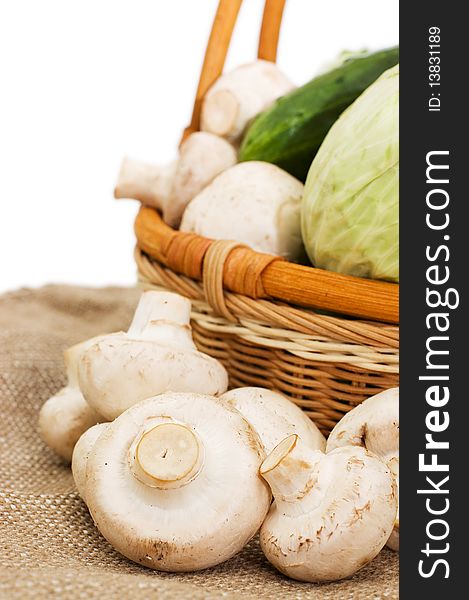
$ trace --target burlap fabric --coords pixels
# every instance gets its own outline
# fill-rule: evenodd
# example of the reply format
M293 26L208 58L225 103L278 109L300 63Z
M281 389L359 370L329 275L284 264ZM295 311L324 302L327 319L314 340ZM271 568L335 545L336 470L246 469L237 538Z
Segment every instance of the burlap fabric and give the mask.
M333 584L315 585L294 582L278 574L264 558L255 539L235 558L213 569L191 574L162 574L135 565L115 552L96 530L85 506L76 493L70 471L39 439L36 429L38 411L43 402L65 384L62 352L67 346L102 332L124 329L128 324L139 293L135 290L111 288L97 290L63 286L48 286L38 290L21 290L0 297L0 394L2 426L0 432L0 487L1 551L0 598L117 598L200 599L225 598L362 600L398 597L398 560L395 554L385 549L378 558L351 579Z

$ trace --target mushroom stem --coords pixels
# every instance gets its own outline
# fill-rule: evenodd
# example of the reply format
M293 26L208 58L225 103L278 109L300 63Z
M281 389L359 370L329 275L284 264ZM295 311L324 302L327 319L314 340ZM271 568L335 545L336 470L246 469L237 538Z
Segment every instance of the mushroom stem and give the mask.
M190 324L190 315L191 305L188 299L177 294L158 292L154 291L142 294L128 332L129 337L141 340L149 340L169 345L185 348L195 348L191 335Z
M176 161L163 166L156 165L134 160L126 157L122 162L113 196L117 199L130 198L138 200L144 204L158 209L164 212L168 203L175 171L176 169Z
M233 146L226 140L210 133L204 132L195 132L186 139L179 149L179 156L176 160L162 167L125 158L122 163L114 193L115 198L132 198L161 211L165 222L172 227L178 227L187 204L220 173L235 164L237 160L237 153Z
M136 478L144 484L161 489L172 489L182 487L194 479L200 471L203 460L203 448L201 443L194 433L187 425L171 422L163 422L146 430L137 437L131 453L131 469Z
M263 462L260 468L260 474L270 484L276 502L297 502L306 495L307 491L311 488L312 474L316 462L313 457L321 458L322 452L314 450L303 445L297 435L292 434L279 443Z

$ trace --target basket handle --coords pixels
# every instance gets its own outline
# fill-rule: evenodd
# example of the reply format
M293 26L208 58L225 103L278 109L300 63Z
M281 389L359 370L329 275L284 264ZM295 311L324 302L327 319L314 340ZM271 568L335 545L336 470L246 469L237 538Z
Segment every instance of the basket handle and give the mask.
M238 15L243 0L220 0L214 19L206 50L195 98L191 121L188 127L184 130L181 143L192 133L200 130L200 116L202 100L209 88L222 73L233 31ZM258 57L272 62L276 60L278 41L285 0L266 0L264 9L258 49Z
M258 58L272 62L276 62L279 37L284 7L286 0L266 0L265 2L262 22L259 40L258 53Z

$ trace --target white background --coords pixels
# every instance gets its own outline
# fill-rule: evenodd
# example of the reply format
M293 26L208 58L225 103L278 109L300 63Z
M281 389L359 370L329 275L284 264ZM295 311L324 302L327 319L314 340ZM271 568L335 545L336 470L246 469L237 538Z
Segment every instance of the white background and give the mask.
M217 0L0 0L0 291L52 282L62 282L98 286L108 284L134 284L135 272L132 255L134 243L132 224L137 206L132 202L112 200L112 189L123 155L158 162L171 160L183 128L189 122L193 97ZM286 5L279 50L279 64L295 83L304 83L342 50L377 49L398 43L398 0L327 0L289 0ZM262 0L244 0L228 59L227 67L250 61L255 55L262 8Z

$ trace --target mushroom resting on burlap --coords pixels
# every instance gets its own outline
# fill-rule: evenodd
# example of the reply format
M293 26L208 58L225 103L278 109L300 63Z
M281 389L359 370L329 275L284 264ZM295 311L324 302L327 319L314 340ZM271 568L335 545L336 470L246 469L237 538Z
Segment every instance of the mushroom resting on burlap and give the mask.
M243 548L261 526L271 503L270 490L259 474L259 467L265 454L257 434L237 410L231 409L215 397L188 393L166 393L146 400L130 408L106 427L95 442L87 458L85 497L94 522L104 537L121 553L130 559L153 569L172 572L197 570L213 566L231 557Z
M264 461L260 471L272 489L274 502L261 528L260 535L261 547L269 561L283 573L295 579L311 582L330 581L349 577L375 557L386 543L392 530L397 509L397 497L395 480L386 464L363 448L350 446L337 449L327 454L310 448L299 440L298 436L292 435L281 442Z
M376 455L385 462L395 477L397 484L399 484L399 387L383 391L369 398L346 414L337 424L331 433L327 441L327 452L346 445L361 446ZM399 550L399 510L398 512L394 528L387 544L393 550Z
M226 391L228 384L228 373L219 361L197 350L192 338L190 324L191 303L188 299L175 293L150 291L143 293L128 332L101 338L84 353L78 366L80 387L87 402L98 412L109 420L114 419L131 406L147 398L166 391L199 393L213 395L219 395Z

